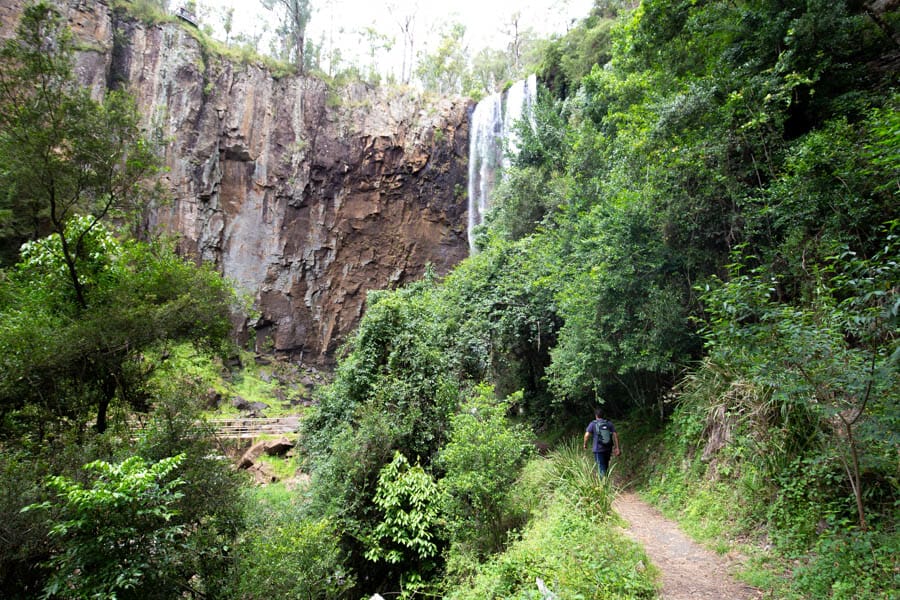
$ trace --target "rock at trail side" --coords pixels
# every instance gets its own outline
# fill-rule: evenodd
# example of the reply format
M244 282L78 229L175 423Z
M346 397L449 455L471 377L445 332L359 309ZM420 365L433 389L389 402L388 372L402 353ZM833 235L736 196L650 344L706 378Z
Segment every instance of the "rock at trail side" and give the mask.
M246 469L250 474L257 485L264 485L278 482L278 478L275 474L271 472L265 464L256 464Z
M266 441L261 441L254 444L247 450L246 450L237 464L237 469L247 469L251 468L259 457L265 450Z
M231 403L233 407L241 411L247 411L251 410L251 403L242 397L240 396L235 396Z

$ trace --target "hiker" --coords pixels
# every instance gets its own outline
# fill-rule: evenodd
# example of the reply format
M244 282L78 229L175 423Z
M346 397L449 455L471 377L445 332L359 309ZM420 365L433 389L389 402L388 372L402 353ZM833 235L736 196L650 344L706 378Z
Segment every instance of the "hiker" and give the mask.
M616 456L620 456L620 450L618 437L612 422L602 418L602 410L598 407L595 411L595 420L591 421L587 427L583 440L583 448L587 449L588 438L593 434L593 450L600 477L606 476L609 468L610 453Z

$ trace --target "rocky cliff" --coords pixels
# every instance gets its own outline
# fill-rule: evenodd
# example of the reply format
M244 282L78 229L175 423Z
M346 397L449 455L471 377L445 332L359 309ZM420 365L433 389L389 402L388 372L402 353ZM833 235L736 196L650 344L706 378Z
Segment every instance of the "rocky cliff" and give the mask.
M213 263L253 299L257 317L244 323L244 334L255 337L258 348L313 362L325 362L362 315L366 290L392 287L421 276L429 262L441 274L467 255L465 187L470 101L461 98L427 102L417 92L370 88L360 83L334 90L316 78L295 76L276 77L262 65L229 60L208 49L186 23L145 24L101 1L67 0L61 4L79 41L78 75L99 96L111 87L124 86L136 96L150 139L159 147L167 168L162 181L170 202L152 208L149 225L179 234L182 252ZM21 2L4 2L0 9L4 37L13 34Z

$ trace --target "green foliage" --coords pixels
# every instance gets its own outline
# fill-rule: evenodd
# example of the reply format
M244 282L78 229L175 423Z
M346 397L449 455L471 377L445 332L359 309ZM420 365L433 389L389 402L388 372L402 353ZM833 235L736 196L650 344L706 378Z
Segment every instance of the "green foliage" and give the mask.
M354 582L342 565L343 555L338 544L339 536L333 523L326 519L312 520L302 514L297 495L278 486L247 489L244 505L250 522L235 552L236 571L234 580L229 588L231 597L253 600L272 597L321 599L342 598Z
M416 70L416 74L426 90L445 96L457 94L470 87L468 82L469 76L467 60L463 43L465 28L461 23L446 24L440 35L440 40L435 50L431 53L419 57Z
M560 597L598 599L611 597L626 599L656 598L656 588L644 553L633 541L612 533L605 544L596 544L597 528L603 526L581 514L571 512L563 505L553 505L542 519L532 522L523 533L521 540L514 542L509 550L484 565L476 577L452 589L445 597L457 600L485 598L509 599L542 597L535 583L537 578L541 578L549 590Z
M89 90L78 83L74 75L72 38L57 10L43 1L26 7L15 38L5 41L0 52L0 221L0 235L6 244L14 245L52 230L59 236L70 282L80 305L85 305L76 264L82 239L66 240L67 222L77 214L88 215L95 221L135 213L141 199L140 182L155 168L156 160L141 135L135 104L124 92L110 91L100 102L92 99ZM15 254L7 245L3 252L7 258Z
M456 384L447 371L447 357L440 353L441 325L433 316L436 311L433 295L434 282L427 280L397 291L370 293L366 313L354 337L349 343L348 353L337 369L334 384L324 391L319 407L304 420L303 432L304 444L314 460L326 452L339 431L379 412L391 413L395 416L390 426L394 431L387 440L388 446L398 442L398 449L409 455L431 456L443 438L443 424L456 402ZM369 431L381 428L357 428L366 437ZM390 452L385 463L394 455Z
M792 591L808 597L828 597L838 600L870 600L890 598L900 584L897 553L900 548L900 536L895 532L864 532L852 529L845 531L839 529L827 532L816 542L810 562L799 567L795 573Z
M224 452L213 431L202 423L200 408L196 400L204 390L178 371L176 366L165 363L148 384L148 393L154 400L154 408L148 421L140 431L136 443L127 449L149 461L158 461L167 456L179 455L184 457L175 473L183 482L180 490L183 494L172 506L177 513L171 524L179 524L190 534L181 544L184 553L178 565L177 576L178 586L190 588L194 593L213 596L232 579L232 552L237 536L244 528L244 516L240 499L241 488L247 483L245 473L234 470L232 461Z
M794 558L815 548L826 532L892 528L896 493L896 243L889 229L897 219L896 100L891 73L894 47L859 3L814 1L773 3L649 0L628 12L618 3L597 3L591 19L548 48L544 71L556 99L543 94L531 119L518 127L521 151L494 196L494 211L477 237L478 251L437 285L433 280L373 297L362 325L308 429L310 452L323 490L316 500L352 525L346 543L356 549L382 518L357 497L374 497L378 473L397 451L415 457L454 493L448 494L449 571L484 597L527 596L535 574L528 551L491 562L482 584L466 580L487 553L502 548L502 536L472 542L471 533L506 532L498 523L527 511L538 516L543 504L511 501L480 479L490 467L469 468L470 458L503 436L490 435L456 446L457 419L472 418L462 411L450 418L461 388L486 380L501 397L522 389L514 407L532 424L563 423L579 408L602 401L614 412L663 418L677 404L668 432L653 437L652 448L673 459L647 468L641 478L652 496L683 516L690 530L725 547L732 536L752 534L767 522L776 551ZM598 490L589 456L571 457L555 468L556 501L573 514L603 515L611 492ZM848 582L834 580L835 595ZM453 374L452 385L436 374Z
M144 22L150 24L156 24L175 20L172 16L167 13L168 5L168 0L111 0L110 5L114 8L118 8L127 10L129 14L134 16Z
M565 322L559 333L559 342L551 352L552 362L548 369L550 387L558 397L583 398L625 394L631 403L640 407L647 405L666 381L691 354L694 342L686 325L686 290L674 274L678 272L664 244L655 235L654 218L648 207L633 206L622 210L607 210L599 207L572 225L580 230L580 235L568 241L569 251L565 263L559 265L560 272L568 269L568 275L557 296L560 316ZM581 269L584 264L591 265L590 270Z
M435 282L428 276L425 281L391 292L370 293L367 311L336 372L334 382L322 391L319 403L302 422L300 436L307 464L312 473L310 512L315 518L331 518L338 523L357 578L369 577L371 586L384 585L384 589L396 589L404 569L385 568L366 559L366 540L372 539L385 514L371 503L378 489L379 474L393 459L396 452L419 458L426 469L446 437L447 419L458 403L459 387L440 344L447 342L441 335L443 324L433 316L439 312L434 296Z
M547 459L535 458L527 466L513 493L529 505L534 517L505 551L487 560L461 554L450 557L448 581L454 582L444 597L456 599L473 598L537 598L546 597L535 587L536 578L541 578L551 592L562 598L652 598L656 596L655 573L639 546L618 532L609 521L609 508L612 496L609 480L601 483L591 460L575 443L560 453L552 453ZM603 535L604 543L597 543L597 535Z
M437 482L418 464L412 467L400 452L396 452L393 460L382 468L373 502L385 515L375 528L371 547L366 553L366 558L375 562L402 563L407 566L419 563L427 568L429 560L438 554L438 542L437 521L439 513Z
M823 266L816 283L816 294L802 305L788 305L773 298L778 283L757 273L733 277L729 282L707 294L711 315L710 346L747 373L751 380L771 389L773 401L782 406L798 404L815 413L833 442L825 447L826 453L835 455L843 467L856 502L857 524L866 529L864 481L875 477L875 487L888 486L884 477L890 474L900 386L896 366L898 349L897 330L898 309L896 286L900 248L893 230L885 233L882 248L868 260L846 249ZM891 491L886 487L877 496Z
M101 433L106 427L106 411L115 399L136 408L147 408L148 398L142 387L153 366L142 352L172 341L190 341L207 350L218 350L230 335L230 307L234 305L233 290L210 268L198 267L178 257L164 244L116 243L108 231L89 219L75 220L73 224L91 223L89 236L76 231L71 236L80 238L79 271L85 305L78 304L71 287L60 286L64 261L54 249L59 249L55 236L27 247L24 261L1 283L3 325L0 329L0 346L3 350L3 369L0 375L0 412L14 420L27 419L27 410L37 410L43 419L62 421L71 418L84 419L94 410Z
M448 353L455 369L473 381L491 381L499 397L508 396L519 390L523 392L518 408L524 412L529 420L536 423L553 421L555 414L547 395L544 372L558 326L554 308L554 283L549 270L552 266L541 252L545 248L538 239L529 237L513 243L493 238L489 246L458 267L445 281L439 298L445 336L450 346Z
M184 480L169 477L185 457L178 455L149 465L140 457L132 457L118 464L96 461L85 465L86 470L95 474L89 487L62 475L48 478L47 487L56 494L56 501L30 506L25 510L57 508L49 534L60 541L62 551L50 558L49 565L53 572L44 589L45 597L81 598L102 597L141 598L170 598L173 583L169 579L181 559L181 540L188 534L182 525L168 522L178 513L173 506L183 494L178 490Z
M584 451L580 446L576 438L560 446L549 458L543 468L538 481L543 489L554 490L555 501L571 506L572 510L577 510L599 522L612 515L612 504L615 494L611 477L599 478L595 460L592 453ZM613 466L610 470L610 476L616 471Z
M487 555L501 549L506 534L520 516L511 513L506 498L527 455L529 444L524 429L508 424L506 414L509 404L521 398L521 392L503 402L496 402L491 386L482 385L475 389L473 394L451 418L449 439L439 454L438 464L446 473L438 482L444 499L442 512L447 521L448 532L451 543L477 555Z
M579 85L582 78L590 73L595 64L602 66L612 58L612 30L616 19L620 12L624 12L626 2L619 0L609 0L602 2L596 2L590 16L579 22L564 36L551 42L544 50L539 72L542 80L556 97L563 98L570 95Z
M45 574L39 563L46 560L49 547L46 541L49 530L47 519L38 511L20 512L23 507L39 502L43 497L41 479L47 475L46 462L40 463L23 450L4 449L0 457L0 532L0 584L7 598L27 598L27 589L38 590Z

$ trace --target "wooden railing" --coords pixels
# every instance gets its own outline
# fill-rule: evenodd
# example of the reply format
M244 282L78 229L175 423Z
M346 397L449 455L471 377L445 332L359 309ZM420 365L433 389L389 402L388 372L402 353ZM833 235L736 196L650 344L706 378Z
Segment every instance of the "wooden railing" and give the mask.
M287 417L267 418L244 418L238 417L234 418L212 419L207 422L216 432L219 437L228 438L251 438L267 434L291 434L296 432L299 424L299 419L296 415Z

